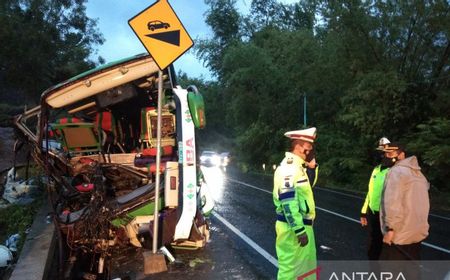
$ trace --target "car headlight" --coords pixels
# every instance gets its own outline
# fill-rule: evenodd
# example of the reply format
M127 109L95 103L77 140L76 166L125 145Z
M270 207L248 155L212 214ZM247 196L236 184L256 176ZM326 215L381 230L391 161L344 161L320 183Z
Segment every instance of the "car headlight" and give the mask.
M219 165L221 160L220 161L220 157L216 156L215 155L212 159L213 164L218 165Z

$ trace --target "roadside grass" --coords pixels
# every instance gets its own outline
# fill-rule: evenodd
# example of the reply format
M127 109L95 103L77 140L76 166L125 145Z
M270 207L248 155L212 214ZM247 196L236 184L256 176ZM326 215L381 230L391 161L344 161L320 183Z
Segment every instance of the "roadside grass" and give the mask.
M37 197L32 203L25 205L20 205L14 204L10 205L6 208L0 209L0 240L3 245L8 238L8 237L17 233L21 236L17 247L19 254L26 239L27 230L31 225L33 221L35 215L38 210L45 201L43 197Z
M431 209L435 210L444 211L450 211L450 192L446 192L440 191L435 188L432 187L429 192L430 196L430 205Z

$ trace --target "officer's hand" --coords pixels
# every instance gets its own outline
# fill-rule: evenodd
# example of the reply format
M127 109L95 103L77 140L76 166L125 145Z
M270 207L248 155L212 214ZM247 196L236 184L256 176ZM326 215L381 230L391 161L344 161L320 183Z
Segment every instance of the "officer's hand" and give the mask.
M364 227L368 225L367 218L365 217L360 217L360 221L362 226Z
M389 230L386 234L384 234L383 238L383 242L389 245L392 245L392 241L394 237L394 232L393 230Z
M315 150L313 147L313 149L309 151L306 155L306 159L304 160L307 162L311 162L314 158L315 160Z
M316 164L316 160L314 157L311 161L307 162L306 163L307 167L313 169L316 167L317 163Z
M303 247L307 245L309 241L306 232L302 234L298 236L297 235L298 240L298 244L299 243L301 247Z

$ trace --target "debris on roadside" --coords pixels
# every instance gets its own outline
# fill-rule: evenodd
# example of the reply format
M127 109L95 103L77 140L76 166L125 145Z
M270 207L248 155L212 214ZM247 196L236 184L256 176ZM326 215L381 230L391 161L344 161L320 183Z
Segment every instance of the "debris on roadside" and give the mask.
M189 261L189 266L192 268L196 267L198 264L202 264L206 262L206 261L199 258L195 258L195 259Z
M328 247L324 245L320 245L320 248L325 251L327 251L334 250L330 247Z
M170 262L171 263L175 262L175 258L174 257L170 252L165 246L162 246L160 249L161 252L167 257Z
M13 259L13 255L11 251L6 246L0 245L0 268L3 268L8 266L12 263Z
M2 196L4 200L5 200L12 204L18 204L22 205L31 203L34 199L34 196L38 190L38 185L36 184L34 179L24 180L17 177L15 168L13 166L8 172L6 177L6 181L4 187L4 191Z
M17 233L12 235L6 240L5 245L11 252L17 252L17 249L20 238L20 234Z

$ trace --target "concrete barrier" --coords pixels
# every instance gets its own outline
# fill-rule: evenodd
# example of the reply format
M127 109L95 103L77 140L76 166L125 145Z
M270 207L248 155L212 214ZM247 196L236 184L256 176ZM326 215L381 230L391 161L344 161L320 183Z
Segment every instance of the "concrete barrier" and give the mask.
M37 213L26 239L17 263L13 272L11 275L10 280L24 280L22 279L36 280L47 279L48 265L52 263L56 242L54 224L52 223L47 223L47 216L50 211L50 208L46 202Z

